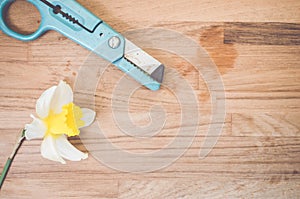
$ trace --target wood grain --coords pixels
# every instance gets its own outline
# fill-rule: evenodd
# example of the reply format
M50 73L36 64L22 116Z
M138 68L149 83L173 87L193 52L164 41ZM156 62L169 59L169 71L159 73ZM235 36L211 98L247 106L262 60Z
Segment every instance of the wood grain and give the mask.
M224 44L237 43L245 44L262 45L300 45L300 24L288 23L276 23L228 23L225 29L224 34Z
M174 198L175 195L179 198L198 198L200 195L207 198L238 198L246 194L252 197L260 197L271 198L275 195L280 198L288 197L289 198L293 198L295 193L294 190L297 190L299 187L292 182L285 182L281 181L281 178L273 178L269 181L271 182L267 192L264 187L266 181L264 180L259 181L253 180L237 180L229 181L225 179L216 181L210 180L187 181L177 180L165 180L143 181L126 181L120 185L120 198L137 198L135 197L144 198ZM282 190L285 189L284 193L278 190ZM216 194L218 191L220 195ZM142 192L139 190L145 190Z
M216 145L206 158L199 159L199 150L203 149L203 143L206 136L215 137L207 134L210 124L215 132L217 123L211 119L213 106L216 102L200 71L181 57L163 50L150 49L149 53L165 63L169 68L176 69L189 83L198 101L200 117L196 137L177 136L178 128L182 126L188 131L194 125L191 121L181 124L181 116L180 105L174 93L164 87L159 92L150 92L144 88L140 88L131 96L128 108L132 122L142 126L151 123L149 111L153 105L161 105L166 112L166 122L163 130L150 139L138 139L127 135L122 132L115 121L111 103L115 86L123 76L122 72L111 65L107 68L96 86L96 91L91 93L86 89L80 90L77 96L95 97L97 120L101 125L107 139L116 146L133 153L153 152L167 146L175 138L185 139L194 138L193 142L184 155L165 168L150 173L126 173L111 169L90 154L89 159L79 162L69 162L63 165L43 159L40 154L41 140L26 141L17 154L0 194L0 198L177 198L300 198L300 48L299 44L300 2L296 0L281 1L237 0L232 1L178 0L143 1L133 0L100 1L94 0L87 1L77 0L120 32L137 28L152 27L173 30L191 38L203 48L215 63L222 78L225 89L226 111L224 127ZM19 129L31 121L29 115L35 112L35 102L43 91L61 80L65 80L74 87L90 52L55 32L50 31L37 40L25 43L9 37L0 32L0 170L11 152ZM40 22L37 11L24 1L20 1L10 12L9 21L16 30L33 32ZM82 151L88 151L77 136L69 140ZM84 107L90 107L90 101L76 96L76 102ZM89 143L97 145L96 137L91 133ZM118 100L125 100L126 90L118 94ZM125 114L128 107L117 107L121 114ZM133 167L140 163L138 158L129 163ZM123 164L123 159L117 159L116 163ZM180 146L172 150L182 150Z

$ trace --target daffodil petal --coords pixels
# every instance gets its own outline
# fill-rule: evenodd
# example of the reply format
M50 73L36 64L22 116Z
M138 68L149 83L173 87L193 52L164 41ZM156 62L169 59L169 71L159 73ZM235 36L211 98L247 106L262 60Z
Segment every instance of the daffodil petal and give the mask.
M55 111L53 112L57 114L58 114L62 111L62 107L65 105L70 103L73 102L73 92L71 88L66 82L62 81L61 80L57 87L57 89L56 89L53 97L51 101L51 110Z
M63 135L56 139L56 141L58 152L63 158L73 161L79 161L88 157L88 154L86 153L84 153L75 148L67 139L66 136Z
M92 124L95 119L96 114L95 111L94 111L90 109L84 108L80 109L82 110L83 118L82 116L81 120L84 121L84 125L81 127L80 128L88 126Z
M58 139L51 136L46 136L43 141L41 147L41 153L44 158L54 161L61 162L63 164L65 164L66 163L60 155L57 148L56 143L56 139Z
M32 115L30 116L34 119L33 120L31 124L26 124L25 127L25 136L27 140L42 138L43 138L47 130L46 126L44 125L43 121L37 118Z
M56 90L57 86L54 86L50 88L43 92L39 99L37 100L36 107L36 112L39 117L43 119L43 118L47 117L50 110L50 108L51 102Z

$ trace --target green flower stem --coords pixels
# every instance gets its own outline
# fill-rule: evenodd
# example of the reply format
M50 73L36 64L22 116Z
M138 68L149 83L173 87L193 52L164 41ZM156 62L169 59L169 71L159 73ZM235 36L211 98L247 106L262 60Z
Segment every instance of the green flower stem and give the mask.
M12 162L12 159L8 158L5 165L0 177L0 190L3 184L7 174Z
M1 188L7 175L7 174L12 163L14 158L22 144L25 139L25 129L22 129L22 130L19 136L18 135L18 139L10 156L7 160L0 177L0 191L1 189Z

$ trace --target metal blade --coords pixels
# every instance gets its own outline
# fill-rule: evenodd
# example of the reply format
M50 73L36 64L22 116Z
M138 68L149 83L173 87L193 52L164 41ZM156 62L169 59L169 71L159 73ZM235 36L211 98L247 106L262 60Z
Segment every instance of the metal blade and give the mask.
M154 58L141 49L130 41L126 39L125 40L125 50L124 57L150 76L155 80L160 83L162 83L163 78L164 74L164 65Z

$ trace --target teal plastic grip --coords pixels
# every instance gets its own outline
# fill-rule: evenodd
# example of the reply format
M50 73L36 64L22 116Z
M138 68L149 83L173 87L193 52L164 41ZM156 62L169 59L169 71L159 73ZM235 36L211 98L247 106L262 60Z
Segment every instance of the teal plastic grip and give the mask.
M14 1L12 0L0 0L0 14L1 18L0 25L1 30L6 34L19 40L26 41L35 40L48 30L54 30L59 32L70 39L107 60L113 62L121 58L124 54L124 50L125 42L123 36L114 30L99 18L94 15L74 0L48 0L43 2L42 0L27 0L27 2L31 3L39 10L41 17L41 22L37 31L29 35L23 35L12 30L9 27L4 20L7 9ZM116 48L111 48L108 43L109 38L116 36L120 39L120 45ZM59 9L60 13L55 13L53 9ZM50 6L55 6L54 8Z
M9 6L14 2L11 0L0 0L0 14L1 18L0 23L0 29L6 34L19 40L26 41L28 41L36 39L42 34L46 31L45 27L42 23L36 32L32 34L28 35L23 35L16 32L10 29L7 25L4 19Z
M12 30L9 27L4 20L7 10L14 0L0 0L0 28L5 34L22 41L28 41L35 40L48 30L54 30L60 33L106 60L112 63L124 72L151 90L158 90L160 86L160 83L151 78L148 74L146 74L124 58L125 45L125 41L124 37L99 18L94 15L74 0L27 0L27 2L31 3L39 10L41 17L41 22L37 31L29 35L23 35ZM118 38L119 44L112 48L109 44L111 38Z

